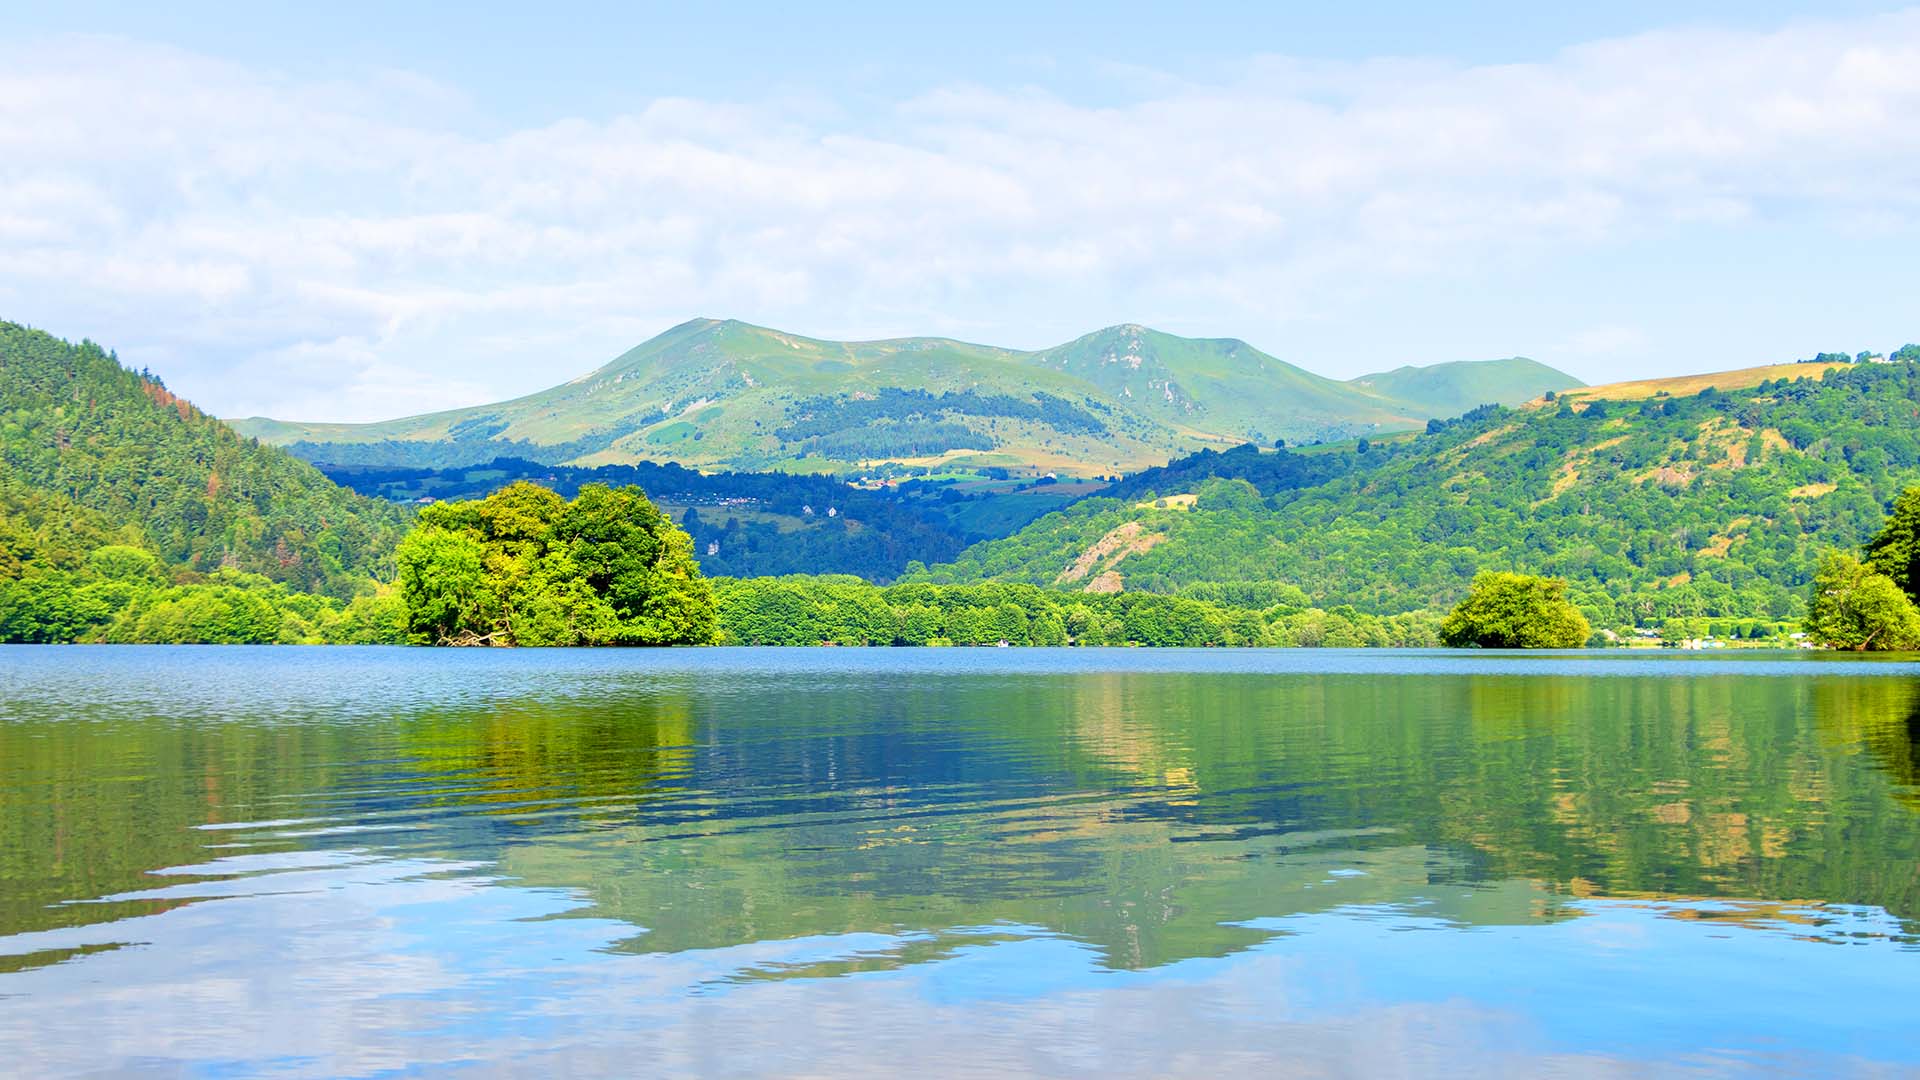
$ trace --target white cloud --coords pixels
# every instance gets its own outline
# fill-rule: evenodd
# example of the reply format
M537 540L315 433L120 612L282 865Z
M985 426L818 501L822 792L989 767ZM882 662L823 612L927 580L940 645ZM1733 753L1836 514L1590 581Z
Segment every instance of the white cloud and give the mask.
M957 85L861 118L812 103L661 100L632 115L483 135L468 132L459 93L398 72L360 84L312 84L210 58L118 39L60 39L0 47L0 297L17 317L115 345L218 413L364 419L526 391L598 364L645 334L694 315L733 315L833 336L945 331L1025 346L1105 322L1175 310L1173 329L1245 336L1277 349L1291 324L1473 267L1565 258L1621 238L1787 219L1912 229L1920 203L1920 13L1859 20L1795 24L1770 33L1680 30L1583 45L1535 63L1472 67L1424 61L1312 62L1267 57L1213 86L1130 73L1131 105L1094 108L1035 93Z

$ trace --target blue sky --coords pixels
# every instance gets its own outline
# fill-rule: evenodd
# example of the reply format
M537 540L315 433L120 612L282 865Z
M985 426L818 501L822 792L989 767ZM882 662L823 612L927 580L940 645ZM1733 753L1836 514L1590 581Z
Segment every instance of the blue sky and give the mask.
M1826 349L1889 349L1920 337L1912 254L1920 218L1920 13L1867 3L1617 4L1576 12L1539 5L975 5L937 12L877 4L831 6L477 5L453 18L420 5L122 5L79 1L11 14L0 56L0 317L103 342L219 414L365 420L524 393L580 373L685 317L730 316L824 338L930 333L1032 348L1128 320L1187 335L1241 337L1282 358L1342 378L1403 364L1527 354L1592 381L1784 360Z

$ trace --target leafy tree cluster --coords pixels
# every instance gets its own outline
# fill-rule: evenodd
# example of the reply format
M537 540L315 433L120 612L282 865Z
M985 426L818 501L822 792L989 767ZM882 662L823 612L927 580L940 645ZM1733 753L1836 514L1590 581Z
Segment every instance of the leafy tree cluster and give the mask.
M875 586L854 577L792 577L717 580L715 584L722 641L727 644L793 646L829 644L858 646L986 645L1051 646L1423 646L1437 643L1437 617L1425 612L1382 618L1343 608L1326 611L1279 602L1263 607L1231 605L1215 599L1221 592L1174 596L1140 593L1090 594L1003 583Z
M1859 651L1908 650L1920 649L1920 609L1892 580L1847 553L1837 552L1827 554L1812 585L1805 623L1807 633L1818 642L1829 647Z
M1477 572L1499 568L1566 579L1572 600L1598 625L1621 629L1679 619L1794 619L1826 548L1860 545L1877 530L1894 495L1920 479L1920 366L1866 365L1816 379L1778 380L1737 391L1600 404L1562 395L1557 409L1478 409L1479 416L1406 441L1375 444L1367 455L1330 451L1349 459L1323 484L1268 494L1242 480L1215 477L1192 483L1192 509L1141 507L1132 499L1092 498L1041 519L1014 536L974 546L952 563L909 580L961 583L989 579L1046 584L1119 525L1135 521L1166 539L1116 564L1127 589L1171 593L1194 582L1272 579L1300 587L1314 604L1347 603L1371 613L1449 608L1463 597Z
M1881 355L1870 350L1862 350L1852 354L1842 351L1823 351L1810 358L1799 361L1800 363L1819 364L1865 363ZM1894 351L1886 359L1895 363L1920 363L1920 345L1909 343Z
M392 588L361 594L350 602L297 591L259 575L224 568L206 576L176 569L169 572L151 551L127 545L111 544L95 548L76 567L45 570L14 579L0 579L0 642L23 643L97 642L183 644L392 644L404 641L404 609Z
M437 503L422 510L417 527L401 542L396 556L409 640L421 644L570 645L661 645L709 643L715 634L712 591L693 560L690 539L637 488L586 484L571 502L538 485L519 481L479 501Z
M1469 594L1442 622L1439 633L1442 644L1452 647L1476 647L1509 649L1576 648L1586 644L1591 628L1579 610L1566 598L1568 584L1561 580L1509 573L1486 572L1476 576Z
M349 598L390 573L391 548L406 527L407 511L342 490L302 460L244 438L166 389L158 380L129 370L92 342L72 344L16 324L0 322L0 490L0 578L77 565L75 560L107 537L152 551L168 564L203 574L224 568L258 574L295 589ZM64 514L74 520L76 536L67 542L47 522Z
M1915 602L1920 604L1920 485L1906 490L1896 499L1887 521L1878 534L1864 546L1867 566L1885 576Z
M1814 640L1831 647L1858 650L1920 650L1920 487L1912 487L1900 494L1884 527L1864 546L1865 562L1843 552L1830 552L1823 560L1810 590L1804 629Z
M1257 445L1249 443L1224 451L1204 449L1156 468L1151 468L1123 477L1101 493L1113 499L1150 498L1159 495L1190 491L1201 482L1216 478L1244 480L1263 496L1320 485L1356 466L1355 456L1342 454L1299 454L1282 449L1264 454Z
M1454 418L1434 418L1429 420L1426 427L1426 433L1430 435L1438 434L1452 428L1478 424L1496 415L1502 406L1494 404L1482 404ZM1545 401L1552 402L1558 400L1558 394L1549 390L1544 396Z

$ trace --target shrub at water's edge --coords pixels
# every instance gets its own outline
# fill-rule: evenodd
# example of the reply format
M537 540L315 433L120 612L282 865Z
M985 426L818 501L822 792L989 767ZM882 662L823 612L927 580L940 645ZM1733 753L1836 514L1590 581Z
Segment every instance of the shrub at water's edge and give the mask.
M1441 643L1450 647L1519 648L1576 648L1585 644L1591 631L1587 620L1567 598L1567 581L1518 574L1489 572L1476 575L1469 595L1440 624Z
M688 537L636 487L585 486L571 503L546 488L520 481L482 500L430 505L396 552L409 641L420 644L573 645L650 645L709 644L715 639L715 609L711 588L699 572Z
M1857 651L1903 651L1920 649L1920 487L1910 487L1900 494L1880 532L1863 546L1864 561L1844 552L1827 552L1809 589L1804 631L1813 642L1830 648Z
M1859 651L1900 651L1920 649L1920 610L1891 578L1872 569L1849 554L1838 552L1827 555L1811 588L1805 630L1818 643L1832 648Z

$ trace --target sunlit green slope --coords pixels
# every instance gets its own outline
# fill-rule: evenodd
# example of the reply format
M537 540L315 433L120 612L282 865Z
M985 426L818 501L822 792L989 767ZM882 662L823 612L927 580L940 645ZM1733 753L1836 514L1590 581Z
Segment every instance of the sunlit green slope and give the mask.
M1481 409L1437 432L1297 458L1314 466L1279 468L1285 459L1250 448L1178 464L1154 492L1131 489L1125 499L1096 498L1044 517L1011 537L980 544L925 576L933 581L1010 580L1072 588L1174 590L1199 582L1278 582L1298 586L1312 603L1386 611L1450 605L1480 569L1518 569L1566 576L1587 608L1609 624L1698 615L1786 618L1796 613L1821 549L1856 547L1879 528L1888 504L1904 486L1920 482L1920 364L1803 371L1738 390L1623 400L1565 399L1515 410Z

